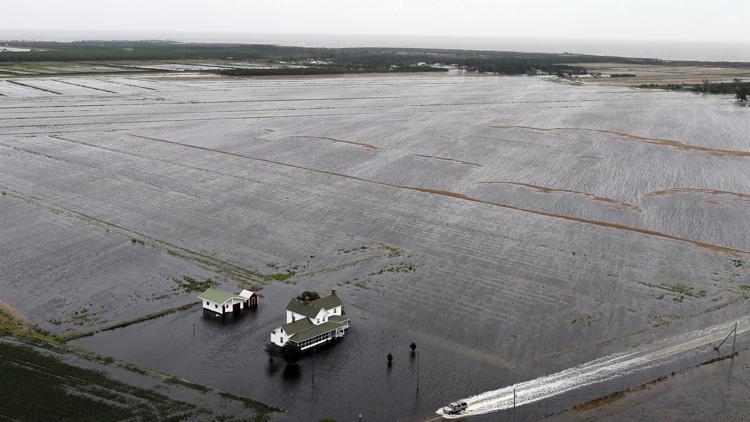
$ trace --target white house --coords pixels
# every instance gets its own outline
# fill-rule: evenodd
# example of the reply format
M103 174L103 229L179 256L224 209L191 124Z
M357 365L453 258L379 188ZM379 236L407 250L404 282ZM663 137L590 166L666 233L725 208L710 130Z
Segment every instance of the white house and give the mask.
M274 329L271 334L271 342L281 347L290 342L296 345L303 350L344 336L350 325L348 317L344 316L343 304L336 294L336 290L332 289L331 295L311 301L307 298L303 301L292 299L286 307L286 324Z
M233 312L238 313L243 309L252 308L257 306L258 294L247 290L243 290L238 294L234 294L217 289L209 288L198 296L202 303L204 313L209 311L219 316L223 316Z

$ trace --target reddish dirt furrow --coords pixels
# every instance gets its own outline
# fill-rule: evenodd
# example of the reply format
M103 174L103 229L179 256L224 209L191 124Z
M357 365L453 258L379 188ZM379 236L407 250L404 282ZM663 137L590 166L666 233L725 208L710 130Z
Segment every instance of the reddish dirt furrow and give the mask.
M715 148L686 144L675 140L655 138L650 138L623 132L589 128L560 127L552 128L545 128L514 125L491 125L490 128L507 129L520 129L545 132L566 131L576 131L600 133L611 135L624 139L634 140L643 143L670 147L688 151L704 152L716 156L732 156L743 157L750 156L750 151L743 151Z
M291 168L350 179L377 185L455 198L471 202L477 203L563 220L587 224L607 228L620 230L687 243L710 250L737 256L750 255L750 252L694 240L686 239L658 231L633 227L622 224L599 221L523 208L473 198L461 193L404 185L400 185L368 179L356 176L301 166L260 157L256 157L238 153L194 145L131 134L129 135L134 137L174 145L259 161Z
M304 135L295 135L293 136L289 136L289 138L303 138L312 139L325 140L336 143L341 143L354 145L361 146L368 149L377 150L381 148L371 144L364 143L352 141L343 140L329 137L316 136Z
M607 202L615 205L619 208L639 212L643 210L638 206L607 197L597 196L597 195L586 192L564 189L557 189L544 186L515 182L504 182L506 181L495 182L489 181L491 182L480 182L481 184L496 185L507 185L524 187L536 190L537 192L550 193L558 192L561 193L569 193L577 195L581 195L596 201Z
M544 148L551 148L551 145L541 144L530 142L514 140L501 138L490 137L478 135L469 135L472 137L489 140L500 141L502 142L513 143L530 146L534 146Z
M731 196L742 199L745 201L750 201L750 194L736 192L716 190L703 189L678 187L679 188L674 188L663 190L646 193L645 196L650 197L654 197L663 196L675 193L698 193L710 195L724 195Z
M475 166L479 167L483 167L480 164L472 162L455 159L443 157L434 156L417 154L412 154L417 157L431 159L451 162L459 164Z

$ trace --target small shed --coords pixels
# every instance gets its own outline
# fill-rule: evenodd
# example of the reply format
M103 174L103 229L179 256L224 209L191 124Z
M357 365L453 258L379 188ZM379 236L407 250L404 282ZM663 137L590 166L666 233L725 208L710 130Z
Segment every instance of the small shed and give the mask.
M219 316L223 316L230 313L238 313L242 310L257 307L258 294L247 290L242 290L239 294L235 294L217 289L209 288L198 296L201 301L204 313L210 312Z

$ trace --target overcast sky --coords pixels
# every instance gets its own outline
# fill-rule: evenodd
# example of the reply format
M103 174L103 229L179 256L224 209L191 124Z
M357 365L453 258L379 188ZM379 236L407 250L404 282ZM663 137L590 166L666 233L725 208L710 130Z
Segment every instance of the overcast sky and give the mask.
M428 35L490 37L578 38L656 40L749 41L750 0L535 0L531 1L511 0L204 0L134 0L120 1L98 0L0 0L0 30L6 34L15 30L50 31L142 31L150 33L191 32L350 34Z

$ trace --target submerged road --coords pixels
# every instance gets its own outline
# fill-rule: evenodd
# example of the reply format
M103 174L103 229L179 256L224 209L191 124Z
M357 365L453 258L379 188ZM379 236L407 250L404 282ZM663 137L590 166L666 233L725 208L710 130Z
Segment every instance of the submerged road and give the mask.
M436 412L439 416L427 420L457 419L469 416L485 414L513 408L514 402L514 389L516 408L587 386L612 380L636 372L663 365L695 349L709 345L716 345L726 338L734 327L734 322L716 325L702 330L694 331L660 341L630 352L612 355L577 366L557 373L498 389L460 400L468 404L468 409L459 415L443 415L441 409ZM750 316L738 320L737 336L750 330ZM722 350L732 349L731 338L722 346Z

